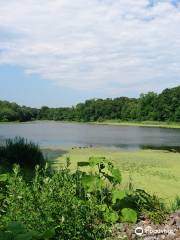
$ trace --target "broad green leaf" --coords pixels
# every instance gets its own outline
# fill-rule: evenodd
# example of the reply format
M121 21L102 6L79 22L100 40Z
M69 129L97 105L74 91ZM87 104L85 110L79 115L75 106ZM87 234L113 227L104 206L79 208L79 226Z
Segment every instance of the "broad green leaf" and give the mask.
M120 170L116 168L113 168L111 171L111 173L114 179L114 183L121 183L122 178Z
M96 176L90 175L86 175L82 177L82 181L83 187L87 190L85 191L92 192L97 190L101 190L104 185L104 184L103 180Z
M120 218L119 217L118 213L111 209L106 210L103 214L104 220L109 223L113 223L118 222L116 221Z
M92 167L96 166L98 164L103 163L103 162L105 159L105 157L90 157L89 160L89 165Z
M121 216L122 214L121 218L122 222L135 223L137 222L137 214L133 209L127 208L123 208L121 212Z
M120 200L124 198L126 195L125 191L122 191L114 189L112 191L112 201L114 205L116 202L116 200Z

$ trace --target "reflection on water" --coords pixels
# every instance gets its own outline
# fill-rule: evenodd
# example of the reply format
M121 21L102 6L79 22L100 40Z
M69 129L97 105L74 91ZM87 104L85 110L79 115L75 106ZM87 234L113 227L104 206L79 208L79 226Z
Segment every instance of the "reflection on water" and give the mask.
M146 128L148 127L114 126L96 125L90 124L70 123L56 122L38 122L34 123L8 124L0 124L0 140L7 138L12 138L16 136L24 137L37 143L43 147L48 147L52 146L57 147L76 147L80 146L85 147L92 147L96 146L122 149L127 150L131 150L143 148L152 148L157 149L167 147L165 148L176 149L180 146L180 129Z

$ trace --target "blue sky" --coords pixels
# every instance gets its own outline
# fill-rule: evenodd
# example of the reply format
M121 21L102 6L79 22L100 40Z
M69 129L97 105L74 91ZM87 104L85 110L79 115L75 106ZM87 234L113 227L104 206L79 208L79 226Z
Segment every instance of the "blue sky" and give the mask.
M43 105L56 106L70 106L90 98L100 98L124 96L136 97L142 92L155 91L159 92L165 88L180 85L180 0L90 0L38 0L25 0L21 1L13 0L0 0L0 99L14 101L20 104L39 107Z
M82 94L79 92L69 88L63 87L59 88L53 83L43 79L37 75L26 75L23 69L15 66L4 65L6 66L0 66L0 82L2 79L1 90L1 100L8 100L12 102L17 102L24 105L31 106L37 106L39 107L43 105L54 106L69 106L74 104L80 101L84 101L86 98L86 94Z

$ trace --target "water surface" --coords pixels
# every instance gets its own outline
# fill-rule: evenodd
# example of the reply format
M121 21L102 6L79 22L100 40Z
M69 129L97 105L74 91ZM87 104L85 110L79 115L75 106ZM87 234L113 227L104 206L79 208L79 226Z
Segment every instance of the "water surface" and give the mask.
M42 147L48 147L52 146L57 147L70 147L79 146L112 147L124 149L129 150L138 149L144 147L150 146L153 148L160 148L167 147L171 148L176 147L176 148L180 147L180 129L153 128L132 126L118 126L100 125L88 124L74 123L52 122L34 122L35 123L0 124L0 140L8 138L12 138L16 136L24 137L37 143Z

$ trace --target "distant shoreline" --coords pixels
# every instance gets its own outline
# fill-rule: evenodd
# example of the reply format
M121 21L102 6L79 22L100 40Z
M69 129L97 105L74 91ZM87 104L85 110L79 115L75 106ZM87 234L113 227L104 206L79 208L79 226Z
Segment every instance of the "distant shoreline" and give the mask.
M118 126L130 126L156 128L163 128L176 129L180 129L180 123L176 122L168 122L150 121L141 121L143 122L137 121L129 121L111 120L107 120L99 122L98 121L94 122L88 122L70 121L63 121L45 120L33 120L35 121L19 122L18 121L12 122L0 122L0 125L5 124L15 124L20 123L18 124L31 123L48 122L52 122L59 123L57 122L66 123L73 123L86 124L101 125Z
M111 120L108 120L100 122L95 122L95 124L100 125L105 125L122 126L136 126L141 127L164 128L170 128L179 129L180 127L180 123L172 122L167 122L151 121L153 122L149 121L141 121L143 122L137 121L125 121Z

